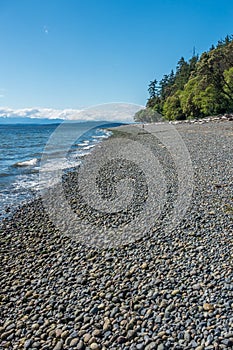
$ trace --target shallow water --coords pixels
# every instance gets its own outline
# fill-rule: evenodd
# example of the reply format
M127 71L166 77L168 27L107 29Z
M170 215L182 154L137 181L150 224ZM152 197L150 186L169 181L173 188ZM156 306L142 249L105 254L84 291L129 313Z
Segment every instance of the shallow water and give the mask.
M9 209L17 206L24 201L32 198L38 191L47 187L48 183L42 183L39 179L40 163L42 156L49 151L49 161L46 165L48 171L52 172L59 169L68 169L79 165L83 156L91 152L94 147L105 138L109 137L111 133L101 127L113 125L108 123L92 122L83 122L79 123L67 123L62 129L62 135L57 142L45 148L52 135L58 130L59 124L41 125L17 124L19 125L0 125L0 218L4 216ZM76 127L78 137L76 141L69 145L70 141L70 135L74 133Z

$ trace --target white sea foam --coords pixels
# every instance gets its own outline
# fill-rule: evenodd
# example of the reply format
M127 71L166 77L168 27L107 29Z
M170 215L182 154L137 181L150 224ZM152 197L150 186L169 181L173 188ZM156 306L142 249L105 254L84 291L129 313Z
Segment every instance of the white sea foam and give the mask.
M90 152L89 153L87 149L86 151L84 150L80 150L76 151L74 154L73 152L73 157L76 157L76 159L79 158L81 158L89 154Z
M85 150L88 150L96 146L97 145L88 145L90 146L86 146L81 149Z
M81 146L85 146L88 145L90 141L89 140L85 140L82 142L77 144L77 145L83 147Z
M96 135L95 138L97 139L101 139L106 138L109 136L105 135Z
M38 159L36 158L34 158L32 159L20 162L15 163L14 166L18 167L33 166L37 165L38 161Z
M22 159L20 160L11 156L10 152L6 155L8 158L8 162L1 169L0 178L6 187L1 187L0 198L0 218L6 207L15 207L19 204L29 200L35 192L42 190L46 191L50 186L56 186L57 181L54 172L61 170L62 173L69 169L75 168L82 163L84 157L91 153L96 146L98 148L101 141L109 137L112 134L104 129L94 130L94 135L91 133L85 136L89 139L81 139L76 141L73 146L67 154L64 154L63 145L63 141L66 142L65 135L69 139L69 135L65 134L64 139L60 140L62 142L50 146L48 152L42 148L47 129L45 130L45 135L37 135L38 139L38 143L32 143L33 147L34 148L30 149L31 145L29 141L28 147L21 148L21 146L24 142L23 137L19 139L19 143L9 143L13 150L18 145ZM40 166L40 160L41 156L47 157L47 161L43 170L47 173L46 177L46 181L39 181L38 174L41 169ZM25 126L23 126L24 130L29 133L30 130ZM9 174L9 179L5 180ZM49 128L49 134L51 131L49 126ZM9 142L13 140L12 137Z

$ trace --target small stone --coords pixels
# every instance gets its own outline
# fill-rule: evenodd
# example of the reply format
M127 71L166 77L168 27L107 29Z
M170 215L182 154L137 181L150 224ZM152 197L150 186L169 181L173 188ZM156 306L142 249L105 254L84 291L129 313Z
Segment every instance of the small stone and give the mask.
M97 342L97 338L95 337L91 337L88 343L90 344L95 343Z
M201 288L200 284L198 282L197 284L195 284L191 287L195 290L200 290Z
M97 343L93 343L90 345L90 349L93 350L99 350L100 348L100 347Z
M91 338L91 334L90 333L86 333L86 335L85 333L83 337L84 343L88 343Z
M148 265L145 261L141 266L142 269L147 269Z
M126 273L126 277L131 277L134 273L136 269L137 268L133 267L127 272Z
M62 339L66 339L68 337L69 333L69 331L67 330L61 333L61 337Z
M40 328L38 327L40 327L38 323L34 323L36 324L33 324L31 328L33 329L31 330L36 330Z
M91 315L92 314L97 314L99 310L100 309L96 306L94 307L90 310Z
M155 342L150 342L152 343L147 344L145 348L145 350L153 350L157 348L158 350L158 347L157 347ZM164 349L165 348L160 348L160 350ZM160 345L162 345L161 343Z
M24 345L24 349L28 349L30 346L32 342L31 339L29 339L25 341Z
M29 316L27 315L23 316L21 319L24 323L24 321L28 320Z
M49 331L48 333L49 337L54 337L56 333L54 329L50 330Z
M12 320L7 320L7 322L6 320L4 324L2 328L1 326L2 329L7 329L8 327L12 322Z
M205 343L206 346L210 345L212 342L214 338L212 334L209 334Z
M15 328L15 323L10 323L9 326L8 324L6 328L5 326L5 330L8 331L14 328Z
M4 340L7 338L9 338L7 337L11 335L10 334L14 331L12 330L5 332L1 334L1 339Z
M166 336L166 332L165 331L161 331L156 335L160 338L162 338L165 334Z
M55 330L55 334L58 339L61 335L63 331L61 331L63 330L59 328Z
M227 333L223 335L225 336L223 337L228 338L233 338L233 333Z
M4 343L3 347L7 349L10 349L11 347L11 343L9 340L8 342L4 342Z
M58 341L54 348L52 349L55 350L62 350L63 346L63 341Z
M163 344L159 344L157 348L157 350L164 350L165 349Z
M85 348L84 344L82 340L80 340L76 347L76 350L84 350Z
M191 340L190 344L192 348L196 348L198 345L198 344L195 340Z
M165 310L165 313L169 313L175 309L175 307L173 303L172 303L168 305Z
M208 303L204 303L203 305L203 309L206 311L209 311L214 309L214 306L213 305Z
M73 338L70 343L69 345L72 347L77 345L79 343L79 339L77 338Z
M73 331L70 335L71 338L75 338L78 337L78 332L77 331Z
M137 333L137 331L135 330L129 330L127 334L127 338L130 340L134 338Z
M112 335L112 332L111 331L107 331L105 332L103 337L105 338L103 339L106 339Z
M136 322L135 318L133 318L133 320L132 318L128 324L126 320L121 321L122 326L123 324L122 323L123 321L125 325L126 323L126 330L130 330L133 329Z
M189 342L191 338L190 333L187 331L185 331L184 334L184 339L187 341L185 342Z
M110 314L111 319L112 318L119 312L119 308L118 307L114 307Z
M110 320L106 320L103 326L103 331L107 331L107 330L111 329L111 324Z
M30 290L26 292L25 296L26 298L30 297L33 293L33 290Z
M110 301L112 298L112 293L107 293L105 296L106 299Z
M231 342L229 339L225 339L221 340L221 343L227 346L227 347L230 346Z
M180 293L180 290L178 289L176 289L172 291L171 294L173 296L174 296Z
M109 279L106 283L105 287L106 285L106 289L107 288L112 285L112 281L110 280Z
M117 339L117 342L120 344L122 344L126 342L127 340L127 338L123 336L119 336Z
M92 332L92 336L95 337L100 337L102 333L101 330L97 329L96 329Z
M135 311L139 310L142 306L141 304L134 304L133 307L134 312Z

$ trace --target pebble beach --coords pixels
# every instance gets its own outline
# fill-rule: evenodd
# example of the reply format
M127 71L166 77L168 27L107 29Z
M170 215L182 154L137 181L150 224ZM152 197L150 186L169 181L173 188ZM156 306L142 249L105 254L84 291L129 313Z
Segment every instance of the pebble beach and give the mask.
M0 349L45 349L49 350L76 349L99 350L103 349L148 350L190 349L203 350L233 349L233 169L232 165L233 133L233 124L231 119L226 118L193 123L180 123L175 126L186 146L190 155L194 176L191 202L184 216L177 226L168 235L165 229L173 201L176 194L176 180L175 169L170 168L169 158L161 147L161 159L164 159L164 170L167 180L168 202L152 228L132 242L107 248L89 246L83 241L61 233L44 209L42 200L39 198L19 208L0 223L1 251ZM75 190L76 182L76 172L70 172L64 180L68 198L74 212L80 211L84 217L90 214L101 225L106 218L98 218L95 213L87 213ZM150 125L131 138L143 142L149 142L152 150L154 139L149 136Z

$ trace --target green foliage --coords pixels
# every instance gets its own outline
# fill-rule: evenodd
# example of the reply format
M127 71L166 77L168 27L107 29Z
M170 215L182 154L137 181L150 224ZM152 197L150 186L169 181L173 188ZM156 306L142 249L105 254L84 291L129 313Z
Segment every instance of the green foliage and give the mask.
M214 115L218 114L218 102L217 104L218 97L217 92L213 85L208 85L205 90L201 90L199 89L196 100L194 102L200 109L200 115L196 114L195 117L202 116Z
M226 36L225 40L219 40L216 46L212 45L209 51L202 54L199 58L194 52L193 57L187 62L183 57L178 61L175 74L172 70L169 75L164 75L159 83L156 79L151 81L148 88L149 94L149 98L146 105L146 110L141 111L135 116L135 120L146 121L154 120L153 114L155 111L163 115L166 119L170 120L190 118L196 118L233 111L233 36Z
M180 95L181 91L178 90L174 95L168 97L165 102L163 108L163 114L167 120L177 120L184 119L184 116L182 111L181 104Z
M178 62L176 70L176 74L174 83L176 91L177 90L182 90L187 82L189 78L190 74L190 68L189 64L185 61L183 57L181 57L181 58Z
M149 85L148 90L150 97L150 99L154 99L157 95L157 81L156 79L152 81L150 81Z
M228 112L233 110L233 103L232 99L233 93L233 67L232 67L227 70L225 70L223 74L224 76L224 87L223 87L225 95L227 96L228 101L228 105L229 109Z

